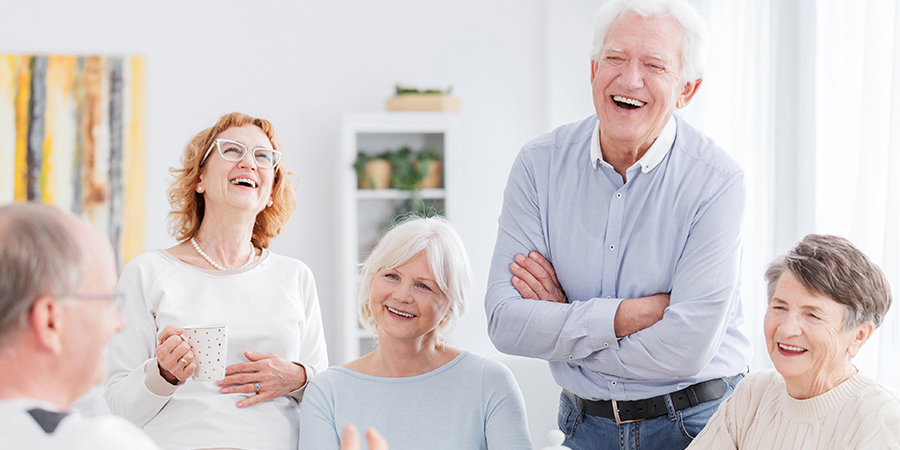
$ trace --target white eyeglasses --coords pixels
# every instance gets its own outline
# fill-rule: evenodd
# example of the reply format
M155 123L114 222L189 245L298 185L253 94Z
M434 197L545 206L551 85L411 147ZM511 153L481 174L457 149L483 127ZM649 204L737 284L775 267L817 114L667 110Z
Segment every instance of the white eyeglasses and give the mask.
M115 305L118 311L123 311L126 298L124 294L120 292L114 292L116 293L105 294L83 293L78 293L56 296L54 295L55 298L62 299L68 299L92 301L101 301ZM33 310L35 304L33 301L29 308L29 311Z
M64 297L78 300L97 301L102 301L114 303L120 312L123 310L124 304L126 299L124 293L119 292L108 294L96 294L82 293L70 294Z
M203 164L214 147L218 149L219 154L226 160L234 162L241 161L251 150L242 143L225 139L215 139L201 161L201 165ZM276 166L282 157L282 153L273 149L260 147L252 149L253 159L256 165L260 168L272 169Z

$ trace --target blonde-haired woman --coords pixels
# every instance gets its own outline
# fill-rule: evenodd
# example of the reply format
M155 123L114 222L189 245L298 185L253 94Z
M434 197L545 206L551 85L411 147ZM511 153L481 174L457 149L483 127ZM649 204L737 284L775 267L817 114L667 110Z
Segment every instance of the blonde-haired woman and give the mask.
M379 429L393 450L414 449L531 449L521 393L510 371L500 363L447 345L447 337L457 318L463 314L472 276L467 255L458 234L444 219L434 217L408 219L387 232L372 251L361 270L363 276L359 297L361 322L378 336L378 347L366 355L341 367L332 367L310 383L301 410L300 449L339 449L340 428L347 423Z
M228 448L294 449L298 446L298 404L308 380L328 366L319 305L314 280L309 268L300 261L268 252L270 240L280 234L294 209L296 201L272 125L268 121L237 112L222 116L215 125L200 132L187 143L180 166L171 170L175 179L169 191L171 233L181 243L168 249L146 252L126 265L118 286L128 297L124 311L128 326L111 341L107 361L108 382L105 396L112 412L139 424L164 449ZM226 378L217 382L197 382L190 378L198 366L189 345L181 338L182 327L203 324L227 324Z

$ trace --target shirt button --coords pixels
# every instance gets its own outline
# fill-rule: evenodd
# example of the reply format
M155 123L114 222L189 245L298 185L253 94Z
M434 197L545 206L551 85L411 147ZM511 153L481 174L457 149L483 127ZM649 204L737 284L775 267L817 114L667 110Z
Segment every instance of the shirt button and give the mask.
M568 355L568 359L572 360L573 358L574 360L574 356L572 355Z
M617 193L616 196L616 198L621 198L622 196L622 194L621 193Z
M603 343L603 347L606 348L608 348L609 347L609 343Z
M611 244L609 247L609 250L614 250L615 248L615 246Z
M612 386L616 386L617 385L617 381L612 381L611 384Z

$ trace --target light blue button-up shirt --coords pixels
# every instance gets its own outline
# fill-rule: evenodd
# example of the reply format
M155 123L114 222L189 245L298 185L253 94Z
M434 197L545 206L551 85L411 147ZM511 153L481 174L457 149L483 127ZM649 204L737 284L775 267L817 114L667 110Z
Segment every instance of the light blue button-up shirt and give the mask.
M634 400L665 394L701 381L734 375L747 369L752 345L740 329L743 320L739 289L741 223L745 200L743 173L735 161L710 139L679 118L672 118L654 144L637 163L626 171L627 183L599 153L597 116L561 127L526 144L513 165L506 188L486 298L489 334L499 351L548 360L556 383L586 399ZM565 304L523 299L511 283L510 265L516 254L526 254L535 249L552 263L569 302ZM658 294L671 293L670 303L661 322L631 335L616 339L613 318L621 300Z

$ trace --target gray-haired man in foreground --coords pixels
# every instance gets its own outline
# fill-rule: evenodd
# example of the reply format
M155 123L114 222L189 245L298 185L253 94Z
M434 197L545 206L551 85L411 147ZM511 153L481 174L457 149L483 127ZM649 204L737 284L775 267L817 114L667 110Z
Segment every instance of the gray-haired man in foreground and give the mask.
M142 431L122 418L111 416L88 418L67 411L72 402L94 385L103 382L103 352L108 339L125 325L116 303L117 276L112 248L107 240L84 221L50 206L37 204L16 204L0 207L0 434L3 448L28 449L154 449L158 448Z
M159 450L152 440L133 424L117 416L87 418L67 411L72 402L93 386L103 382L103 351L108 340L125 325L116 302L121 297L116 292L117 276L112 248L107 240L81 219L50 206L32 203L0 206L0 432L2 449L102 449ZM341 449L358 450L361 442L355 428L347 427ZM377 432L368 429L367 436L372 450L387 450L387 445Z

